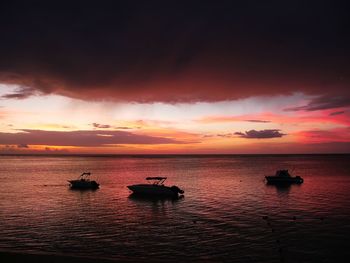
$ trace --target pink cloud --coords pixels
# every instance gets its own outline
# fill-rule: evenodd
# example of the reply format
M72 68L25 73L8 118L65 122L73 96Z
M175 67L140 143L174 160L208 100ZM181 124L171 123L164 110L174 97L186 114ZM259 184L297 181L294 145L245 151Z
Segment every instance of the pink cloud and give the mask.
M12 144L19 145L43 145L66 146L96 147L118 144L181 144L185 142L169 138L135 134L130 132L122 131L103 131L105 130L93 131L84 130L78 131L54 131L34 130L24 129L17 133L8 133L0 132L0 144L7 145L5 144L12 145Z
M327 130L310 130L297 132L293 134L297 137L298 142L309 143L320 143L341 142L350 142L350 127L346 127L348 128L338 128Z
M218 123L241 122L254 122L258 124L271 123L289 124L306 123L330 123L346 125L350 125L350 117L349 112L344 110L340 113L336 114L330 114L334 111L330 110L324 110L316 113L304 112L297 112L292 115L288 114L277 114L268 112L264 112L252 115L226 116L218 116L220 115L212 116L207 116L195 121L202 123Z

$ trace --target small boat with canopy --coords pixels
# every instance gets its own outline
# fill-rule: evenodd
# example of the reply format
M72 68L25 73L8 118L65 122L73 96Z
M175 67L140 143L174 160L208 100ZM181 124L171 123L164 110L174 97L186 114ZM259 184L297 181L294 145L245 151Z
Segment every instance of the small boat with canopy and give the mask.
M89 172L84 172L75 180L70 180L68 181L70 184L71 189L97 189L99 188L99 184L95 181L94 180L90 180L90 177L91 173Z
M168 177L147 177L146 180L150 182L147 184L139 184L127 186L134 194L152 196L158 196L177 197L185 192L176 186L165 186L164 183L167 178Z
M268 184L277 184L275 185L282 184L301 184L305 181L300 176L296 176L294 177L289 174L288 170L277 170L275 175L273 176L265 176L265 178Z

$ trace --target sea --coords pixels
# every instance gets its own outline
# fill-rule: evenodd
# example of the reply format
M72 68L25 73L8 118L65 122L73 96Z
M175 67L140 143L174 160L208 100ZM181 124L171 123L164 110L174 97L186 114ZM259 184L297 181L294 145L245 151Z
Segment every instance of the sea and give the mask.
M176 262L349 262L350 254L350 155L145 155L129 156L0 156L0 251L86 257L100 259L141 261ZM131 195L127 185L144 183L147 176L158 176L167 177L166 184L178 186L185 191L184 196L177 199L142 198ZM277 169L288 169L293 174L304 178L304 184L281 187L267 185L263 176L274 175ZM83 172L91 172L91 178L101 183L100 189L93 191L70 190L67 180L75 179Z

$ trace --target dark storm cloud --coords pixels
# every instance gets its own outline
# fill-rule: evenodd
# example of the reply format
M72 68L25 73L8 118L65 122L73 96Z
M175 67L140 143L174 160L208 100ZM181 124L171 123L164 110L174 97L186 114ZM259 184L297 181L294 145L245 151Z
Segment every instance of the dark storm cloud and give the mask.
M143 135L139 135L123 131L89 131L85 130L77 131L54 131L34 130L24 129L17 133L10 133L0 132L0 144L6 145L10 145L14 144L19 146L38 145L70 146L88 147L105 146L117 144L180 144L184 142L168 138L158 137Z
M333 112L329 114L329 116L333 116L340 115L345 113L345 111L335 111L337 112Z
M244 132L235 132L234 134L239 136L239 137L251 139L262 139L275 138L279 138L285 135L287 135L282 133L277 129L266 129L264 130L250 130L243 133Z
M331 97L327 96L323 96L315 99L309 102L307 105L303 106L288 108L284 110L289 111L302 111L300 110L307 111L312 111L323 110L339 108L344 107L349 107L350 105L350 97L343 96Z
M348 10L345 1L286 1L76 1L70 1L68 5L61 1L8 1L0 6L0 82L17 84L35 89L43 94L55 93L83 99L104 99L146 102L161 101L169 102L186 101L211 101L231 99L256 95L283 94L299 91L315 94L349 94L349 48L350 44ZM17 92L4 95L7 99L27 97L28 93Z

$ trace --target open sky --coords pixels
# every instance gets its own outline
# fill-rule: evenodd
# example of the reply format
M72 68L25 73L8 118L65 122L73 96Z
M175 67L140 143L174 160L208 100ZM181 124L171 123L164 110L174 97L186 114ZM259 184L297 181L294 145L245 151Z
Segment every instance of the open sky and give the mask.
M92 154L235 153L350 153L350 32L349 5L344 1L223 1L75 1L67 4L63 1L34 1L1 3L0 11L0 153L88 153Z

